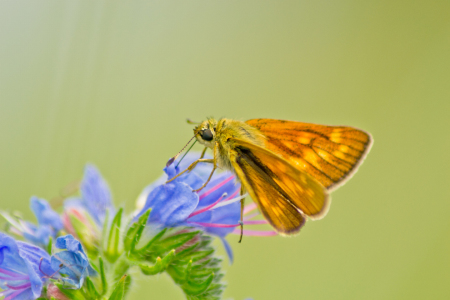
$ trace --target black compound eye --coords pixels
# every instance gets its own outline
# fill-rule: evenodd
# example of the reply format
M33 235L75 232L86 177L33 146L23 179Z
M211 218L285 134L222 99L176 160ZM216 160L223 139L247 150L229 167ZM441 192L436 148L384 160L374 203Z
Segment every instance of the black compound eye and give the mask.
M202 130L201 133L202 139L206 141L212 141L213 139L213 135L210 129L204 129L206 130Z

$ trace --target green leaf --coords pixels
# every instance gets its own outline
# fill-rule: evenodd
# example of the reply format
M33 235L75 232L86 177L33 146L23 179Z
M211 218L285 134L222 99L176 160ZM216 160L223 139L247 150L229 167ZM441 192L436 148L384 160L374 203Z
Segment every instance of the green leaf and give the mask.
M149 216L151 209L148 209L143 215L139 217L138 221L132 224L127 232L127 233L124 240L124 249L126 252L133 251L139 242Z
M153 245L157 243L166 232L167 230L167 228L165 228L159 232L144 246L138 250L135 250L133 253L134 256L141 257L149 255L152 250Z
M156 260L156 263L152 266L145 265L143 264L139 264L139 268L140 267L142 272L146 275L154 275L163 272L169 265L173 260L175 257L175 250L171 250L162 260L159 256Z
M84 295L81 291L80 289L71 289L65 288L64 289L63 284L54 282L56 283L55 284L62 293L67 297L72 300L84 300L86 299Z
M101 296L100 295L95 287L93 282L92 282L91 278L87 277L86 278L86 296L90 299L94 300L99 299L97 298Z
M212 250L198 251L194 252L186 257L188 259L193 261L194 262L201 260L210 255L214 253L214 249L210 249ZM186 262L188 262L187 260Z
M102 286L102 291L101 295L105 295L107 293L108 287L108 286L105 273L104 264L103 260L100 256L99 258L99 264L100 274Z
M114 277L113 276L114 280L118 280L127 272L130 267L130 263L123 255L119 260L118 259L114 265L113 273Z
M126 296L130 288L132 280L132 278L129 274L125 279L124 288L124 297Z
M112 263L116 261L119 256L121 255L121 251L119 249L120 234L121 220L122 216L123 208L120 208L115 216L111 225L105 253L106 258Z
M177 259L180 260L184 259L186 257L190 254L192 254L195 249L199 246L199 243L195 243L195 244L186 248L182 250L177 253Z
M212 239L200 233L192 240L186 245L177 249L183 249L177 253L175 258L170 265L166 268L166 272L171 276L175 283L181 287L188 300L203 300L220 299L225 286L220 283L223 276L220 266L221 260L214 256L214 249L210 246ZM153 250L160 247L151 248ZM161 241L166 243L166 240Z
M175 249L183 245L187 242L189 241L198 234L201 232L199 231L195 231L191 232L183 233L179 234L175 234L171 236L166 238L158 243L159 244L154 245L151 250L156 252L159 253L163 253L167 251L169 249Z
M49 243L47 245L47 249L46 249L48 254L51 256L52 254L52 245L53 239L51 235L49 238Z
M181 285L182 284L186 281L186 275L185 271L183 267L174 265L172 263L166 270L167 272L177 284Z
M106 247L105 243L107 240L108 228L109 230L108 226L110 223L110 214L111 210L110 209L106 209L105 215L104 222L103 226L101 230L101 238L102 244L99 246L103 249L107 248Z
M197 295L202 293L206 291L212 282L214 278L214 273L211 273L207 279L203 281L193 281L189 280L181 286L185 293L189 295Z
M121 279L117 282L112 293L108 299L111 300L122 300L124 296L125 292L125 283L127 275L123 275Z

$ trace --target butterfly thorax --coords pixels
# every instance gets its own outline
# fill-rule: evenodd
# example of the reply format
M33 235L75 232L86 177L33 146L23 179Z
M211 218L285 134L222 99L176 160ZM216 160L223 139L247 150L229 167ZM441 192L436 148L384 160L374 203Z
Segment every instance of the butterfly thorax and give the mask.
M210 118L203 122L193 130L195 131L197 140L202 144L209 148L213 149L217 166L223 169L227 169L233 171L233 168L231 164L231 157L234 152L236 147L233 138L242 140L259 146L264 147L265 143L265 136L256 128L247 124L247 123L241 121L223 118L218 121L212 118ZM212 133L214 138L211 141L207 141L202 138L201 131L209 129Z

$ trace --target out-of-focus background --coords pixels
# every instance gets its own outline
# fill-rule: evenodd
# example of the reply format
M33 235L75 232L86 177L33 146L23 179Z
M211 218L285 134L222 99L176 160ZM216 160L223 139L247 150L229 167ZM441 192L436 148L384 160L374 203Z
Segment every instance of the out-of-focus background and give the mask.
M160 175L166 160L180 150L192 135L192 126L186 124L185 119L201 120L208 116L236 118L242 120L263 117L359 127L372 133L375 141L371 152L357 174L343 187L332 194L333 202L327 217L320 221L308 223L297 237L245 237L241 245L236 235L228 237L236 254L232 267L226 262L227 299L444 299L450 299L450 174L450 1L270 1L19 1L1 1L0 10L0 207L26 211L25 216L31 217L28 207L31 194L51 200L68 184L80 178L86 161L96 164L110 184L116 203L131 209L141 189ZM136 282L131 299L183 299L183 295L165 274Z

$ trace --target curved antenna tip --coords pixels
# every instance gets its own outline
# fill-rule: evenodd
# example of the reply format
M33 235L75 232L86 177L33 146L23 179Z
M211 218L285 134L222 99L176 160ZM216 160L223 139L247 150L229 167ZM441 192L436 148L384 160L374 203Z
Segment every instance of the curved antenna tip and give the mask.
M193 125L200 124L200 122L195 122L188 118L186 120L187 123Z
M166 162L166 167L169 167L175 160L178 155L175 156L169 159L167 163Z

